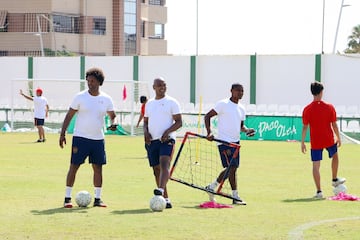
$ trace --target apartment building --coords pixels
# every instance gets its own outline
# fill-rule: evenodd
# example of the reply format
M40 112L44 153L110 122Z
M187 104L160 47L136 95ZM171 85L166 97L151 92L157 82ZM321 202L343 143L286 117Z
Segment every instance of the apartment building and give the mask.
M167 55L167 44L164 31L167 18L166 0L38 0L0 0L0 56L56 56L69 54L74 55L109 56L146 55Z

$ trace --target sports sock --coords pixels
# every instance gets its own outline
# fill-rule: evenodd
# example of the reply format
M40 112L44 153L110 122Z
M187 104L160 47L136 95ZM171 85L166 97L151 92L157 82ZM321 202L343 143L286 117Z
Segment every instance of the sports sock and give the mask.
M160 190L163 195L164 193L164 189L162 188L158 188L159 192Z
M232 190L232 193L233 197L238 198L239 198L238 193L238 191L236 190Z
M169 203L171 202L169 198L165 198L166 202Z
M66 186L65 193L65 197L67 198L71 198L72 188L73 187Z
M331 181L335 182L339 179L337 178L336 178Z
M95 198L100 199L101 198L101 194L102 188L100 187L96 187L94 188Z
M217 182L217 178L213 183L210 184L210 188L213 189L214 189L220 184Z

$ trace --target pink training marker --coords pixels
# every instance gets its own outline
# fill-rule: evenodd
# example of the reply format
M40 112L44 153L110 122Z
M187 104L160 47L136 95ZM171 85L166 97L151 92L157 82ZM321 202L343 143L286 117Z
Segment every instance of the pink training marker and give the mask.
M217 202L208 201L210 202L205 202L199 205L200 208L232 208L232 206L231 205L216 203Z
M331 200L346 201L360 201L360 197L359 197L345 193L341 192L339 193L335 196L330 197L327 199Z

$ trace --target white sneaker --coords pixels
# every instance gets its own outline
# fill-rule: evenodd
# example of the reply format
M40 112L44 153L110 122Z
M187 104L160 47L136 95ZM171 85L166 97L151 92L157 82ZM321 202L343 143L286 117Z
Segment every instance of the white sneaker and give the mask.
M206 186L205 189L206 189L209 196L209 201L212 202L216 202L216 200L214 194L210 193L215 191L213 190L215 189L212 189L210 185Z
M314 197L314 198L319 199L323 199L324 197L323 198L323 193L321 192L317 192Z
M332 186L335 187L336 187L341 184L345 183L346 179L344 178L337 178L337 180L336 181L332 181Z
M247 203L239 197L235 198L237 199L233 199L233 204L236 205L247 205Z

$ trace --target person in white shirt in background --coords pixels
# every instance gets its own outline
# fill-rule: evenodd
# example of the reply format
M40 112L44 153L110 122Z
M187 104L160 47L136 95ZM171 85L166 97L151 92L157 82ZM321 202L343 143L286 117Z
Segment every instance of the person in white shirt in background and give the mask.
M21 89L20 91L20 95L21 95L27 99L33 101L34 103L34 125L37 127L38 131L39 138L36 142L44 142L46 141L45 136L45 132L43 127L45 122L45 118L48 117L49 107L47 100L44 96L42 96L43 92L41 88L37 88L35 92L36 92L36 96L32 97L32 96L25 95Z

